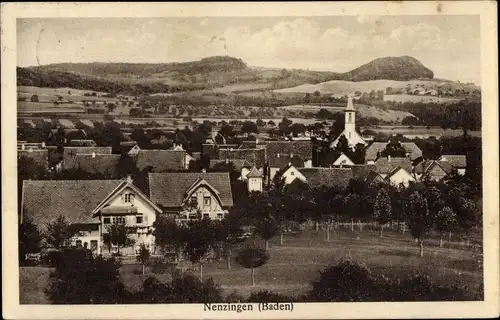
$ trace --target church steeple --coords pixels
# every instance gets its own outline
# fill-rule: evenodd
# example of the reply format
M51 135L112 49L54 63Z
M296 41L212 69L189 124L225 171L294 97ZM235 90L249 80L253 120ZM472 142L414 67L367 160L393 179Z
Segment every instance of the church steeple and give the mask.
M347 139L350 140L354 134L355 132L355 115L356 111L353 104L352 97L353 96L349 95L347 105L345 109L345 128L344 132Z

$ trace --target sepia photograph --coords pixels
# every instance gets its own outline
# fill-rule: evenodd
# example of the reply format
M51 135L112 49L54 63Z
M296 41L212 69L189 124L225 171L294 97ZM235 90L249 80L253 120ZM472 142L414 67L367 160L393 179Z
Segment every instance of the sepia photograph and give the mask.
M323 302L486 302L486 242L498 241L498 129L489 125L490 145L485 145L485 114L492 108L498 122L497 87L488 82L497 68L484 69L484 21L480 13L446 14L446 1L437 13L345 14L338 9L311 14L236 15L168 14L149 16L38 15L14 17L13 36L10 119L1 118L18 127L2 134L2 151L9 139L11 158L9 180L2 178L2 192L11 192L10 230L16 229L9 264L16 270L18 291L12 299L20 306L149 305L192 304L203 317L231 317L257 311L264 317L291 317L296 307L307 315L307 304ZM498 243L490 267L495 283L489 292L498 295ZM2 116L7 107L2 98Z

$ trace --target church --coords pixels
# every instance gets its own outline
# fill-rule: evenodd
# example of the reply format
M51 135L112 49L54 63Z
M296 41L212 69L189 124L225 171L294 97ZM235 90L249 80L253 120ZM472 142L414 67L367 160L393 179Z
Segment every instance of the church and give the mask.
M331 143L330 148L335 148L339 141L341 136L345 136L347 140L350 147L354 147L359 143L366 145L368 144L355 129L355 121L356 111L354 107L351 94L349 95L347 105L345 109L345 124L344 131Z

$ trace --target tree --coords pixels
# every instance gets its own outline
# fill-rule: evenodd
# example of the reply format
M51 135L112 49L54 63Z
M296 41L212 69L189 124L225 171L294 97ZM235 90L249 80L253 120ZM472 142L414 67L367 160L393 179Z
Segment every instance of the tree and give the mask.
M19 235L18 233L19 241L19 262L25 262L27 253L36 253L40 252L41 235L37 227L30 218L25 217L23 222L19 226Z
M311 98L311 97L310 93L306 93L304 99L304 103L308 104L309 102L310 104Z
M125 153L122 153L120 157L116 166L115 174L117 178L122 178L127 176L128 175L133 175L137 174L139 170L136 165L136 163L132 157Z
M38 95L34 94L31 96L31 102L39 102L39 98Z
M111 244L117 246L118 248L118 254L120 254L120 248L121 248L133 245L133 240L129 238L129 233L125 225L121 224L114 224L108 227L108 243L110 248L111 248Z
M258 127L264 127L266 124L264 120L263 122L263 120L259 118L260 119L257 119L256 123Z
M64 216L60 215L57 219L51 222L47 225L45 237L48 244L52 246L57 249L63 248L69 245L68 241L74 234L73 229L67 221Z
M120 266L115 260L99 258L93 259L91 253L85 249L65 249L62 253L61 259L62 263L57 266L55 271L51 274L49 286L46 293L52 303L57 304L111 304L126 303L126 291L124 286L120 279L118 270Z
M269 240L275 236L278 232L280 227L278 222L277 221L274 217L268 216L257 221L255 227L255 232L262 237L265 241L265 249L267 252L268 248L268 244Z
M241 128L241 132L243 133L247 133L247 135L250 135L250 133L258 133L259 131L258 127L256 123L252 121L245 121L242 126Z
M440 240L440 247L444 246L443 245L443 233L448 232L448 238L450 243L451 239L451 235L452 231L456 228L457 224L457 220L456 213L449 207L444 207L443 209L439 210L435 218L436 229L440 231L441 235Z
M248 248L239 252L235 260L243 267L251 270L251 276L252 286L255 286L255 269L263 265L268 261L269 257L266 251L258 248Z
M210 219L206 218L199 220L193 220L189 221L186 237L185 242L186 240L184 251L192 263L199 263L200 267L200 282L203 278L203 260L207 255L214 244L215 240L214 228Z
M321 95L320 91L316 90L317 91L313 91L315 92L313 93L315 97L319 97Z
M180 261L182 257L182 253L186 242L187 233L187 229L184 224L177 223L174 219L171 219L163 216L159 216L156 220L153 225L154 229L153 234L155 238L155 242L157 246L161 248L165 252L168 250L173 250L175 253L178 261Z
M373 211L375 218L380 227L380 237L383 238L383 226L390 221L391 217L392 209L391 200L385 188L381 188L379 191L375 200Z
M427 233L431 224L430 218L427 201L417 190L410 196L409 207L409 223L408 223L411 233L414 238L418 240L420 247L420 256L423 257L424 252L423 239L422 241L423 236Z
M150 257L150 252L149 250L144 243L141 243L140 247L139 254L137 257L137 261L142 264L142 273L144 276L145 272L145 266L149 263Z
M240 221L236 218L231 215L226 215L222 221L215 221L215 232L216 240L224 243L225 249L225 253L227 261L227 268L231 270L231 254L232 248L234 244L242 242L245 239L241 237L243 232Z

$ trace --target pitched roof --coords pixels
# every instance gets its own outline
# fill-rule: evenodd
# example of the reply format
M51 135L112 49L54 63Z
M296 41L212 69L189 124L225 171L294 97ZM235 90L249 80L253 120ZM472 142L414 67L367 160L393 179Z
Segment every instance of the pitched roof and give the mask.
M207 182L212 187L219 192L220 198L224 207L229 207L233 205L233 201L229 173L225 172L218 172L198 173L184 172L182 173L149 173L149 179L150 197L152 201L165 207L180 207L185 199L186 193L194 183L201 179Z
M281 168L286 167L290 164L298 168L300 168L304 167L304 160L299 156L295 156L291 157L286 155L281 155L278 157L270 157L268 158L269 164L270 167L277 168Z
M376 171L381 174L388 174L394 169L399 166L407 171L411 173L412 171L412 164L410 159L409 158L397 157L391 157L389 161L389 158L379 158L375 163Z
M399 166L396 166L389 172L385 178L386 181L389 181L391 177L401 170L402 170L406 171L410 176L412 172L407 170L401 166L397 165Z
M351 95L348 95L348 99L346 109L345 107L345 111L355 111L353 104L352 97Z
M65 168L68 169L72 168L77 169L81 169L89 173L97 173L105 175L113 175L115 172L120 159L120 155L116 154L112 154L96 155L94 159L91 155L82 155L78 154L73 157L74 161L69 164L69 166L65 164Z
M46 166L48 161L48 150L44 149L39 149L35 150L31 150L33 151L25 150L18 150L18 158L22 157L23 156L27 158L31 159L36 163L41 166Z
M366 149L365 156L365 161L373 161L377 159L378 153L383 151L387 146L389 142L374 142ZM412 161L422 156L422 150L413 142L400 142L401 146L409 153L409 156Z
M313 146L310 140L304 141L271 141L266 144L266 151L268 162L272 162L276 158L279 153L280 156L289 156L292 154L295 156L299 156L305 161L312 159L312 148Z
M137 167L141 170L150 166L152 167L152 171L157 172L176 171L185 170L185 161L186 151L159 150L147 150L141 149L137 155Z
M316 167L314 168L303 168L297 169L302 173L306 179L309 186L312 188L323 186L329 187L333 187L342 189L348 186L350 181L353 177L352 170L349 168L330 168Z
M254 165L248 174L247 177L250 178L258 178L262 177L262 174Z
M444 157L446 160L446 161L450 163L453 167L460 168L465 168L467 163L465 155L442 155L440 158L441 161Z
M75 167L74 163L76 154L83 154L90 155L94 153L96 154L111 154L112 148L110 147L79 147L65 146L63 153L63 162L64 168L73 168Z
M265 164L265 159L266 153L265 149L219 149L217 157L221 160L230 159L228 160L237 159L244 159L248 163L253 166L254 165L259 168L262 168Z
M23 183L22 206L22 216L31 218L41 228L45 228L46 224L54 220L61 215L64 216L69 223L85 223L98 222L92 216L91 212L98 204L116 188L118 187L123 180L25 180Z
M69 146L87 146L92 147L97 146L96 142L94 140L86 139L73 139L69 142Z
M236 171L240 172L242 168L247 167L251 167L251 163L250 165L245 159L233 159L228 161L231 163L232 163ZM210 159L209 166L210 168L214 168L216 165L225 163L225 160L216 159L212 159L211 161Z
M367 164L363 165L355 165L350 167L352 171L353 175L353 178L358 178L363 179L371 172L376 172L376 166L373 164Z

